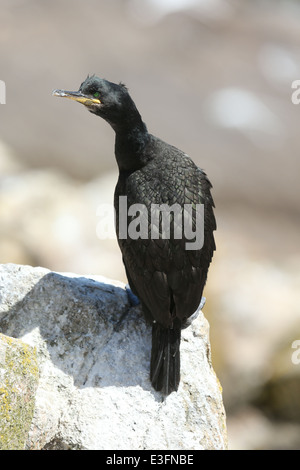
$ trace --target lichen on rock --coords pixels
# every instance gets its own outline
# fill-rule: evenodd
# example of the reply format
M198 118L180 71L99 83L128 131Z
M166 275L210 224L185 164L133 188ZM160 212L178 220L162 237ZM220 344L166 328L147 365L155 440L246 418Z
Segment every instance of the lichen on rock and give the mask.
M39 375L36 349L18 339L13 338L0 334L0 450L24 450L27 437L31 424L34 412L35 402L35 394L38 384L38 379Z

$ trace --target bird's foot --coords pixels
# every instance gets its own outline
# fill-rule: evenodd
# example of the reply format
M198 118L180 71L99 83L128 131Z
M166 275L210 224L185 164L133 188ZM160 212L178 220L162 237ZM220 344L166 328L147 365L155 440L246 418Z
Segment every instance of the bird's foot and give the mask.
M136 306L140 304L140 300L138 298L132 291L128 283L125 287L126 292L128 297L128 299L132 307Z
M202 310L202 309L204 306L206 302L206 298L204 297L202 297L201 300L200 304L197 310L197 311Z
M121 316L118 321L114 329L116 330L114 331L119 331L121 327L123 320L125 319L129 312L131 307L134 307L140 304L140 302L137 296L135 296L130 288L129 284L128 283L125 287L125 290L127 294L130 306L126 309Z
M196 311L189 317L188 317L182 325L181 329L184 329L190 326L193 321L197 318L200 312L204 306L207 298L203 297L202 296L200 304Z

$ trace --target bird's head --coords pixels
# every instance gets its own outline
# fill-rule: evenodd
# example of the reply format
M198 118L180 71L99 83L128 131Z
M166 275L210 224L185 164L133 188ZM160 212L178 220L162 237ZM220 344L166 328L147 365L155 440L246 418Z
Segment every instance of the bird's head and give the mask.
M114 127L118 126L130 116L130 112L136 111L135 106L129 94L125 85L113 83L93 75L90 78L89 75L80 86L78 91L54 90L53 95L67 98L83 103L89 111L102 117Z

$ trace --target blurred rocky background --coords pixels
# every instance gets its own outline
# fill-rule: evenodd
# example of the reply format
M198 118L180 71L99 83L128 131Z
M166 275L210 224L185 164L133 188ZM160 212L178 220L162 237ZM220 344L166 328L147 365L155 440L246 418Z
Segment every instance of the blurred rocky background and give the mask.
M113 81L126 83L151 133L184 150L207 172L213 184L218 226L216 237L218 249L211 269L206 291L207 302L204 311L210 323L214 367L223 386L230 449L300 449L300 366L296 340L300 340L300 238L299 179L300 175L299 142L300 107L292 103L292 82L300 78L300 1L277 0L144 0L85 0L53 0L49 2L34 0L1 0L0 59L0 79L6 83L6 104L0 104L0 261L43 266L51 270L89 274L98 274L122 281L126 280L116 239L99 239L100 204L112 202L117 173L113 154L114 136L110 127L77 104L51 97L53 88L77 89L86 76L93 73Z

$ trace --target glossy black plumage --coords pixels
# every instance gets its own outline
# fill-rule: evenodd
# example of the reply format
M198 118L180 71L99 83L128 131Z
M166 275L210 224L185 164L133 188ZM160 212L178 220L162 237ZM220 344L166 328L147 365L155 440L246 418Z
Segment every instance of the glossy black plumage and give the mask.
M167 395L178 388L180 377L180 331L187 320L197 309L200 304L209 266L215 249L215 245L213 233L216 227L213 209L214 205L210 190L211 185L205 173L182 151L149 134L133 101L124 85L118 85L93 76L86 79L82 84L78 92L62 92L56 89L55 94L72 98L83 103L90 111L106 120L116 132L115 154L119 169L119 178L115 189L114 202L118 219L120 196L127 196L127 208L135 204L142 204L147 210L145 223L148 227L148 237L135 239L128 237L118 239L130 287L135 295L140 299L146 317L152 324L152 350L150 370L150 376L153 387ZM174 227L174 219L172 221L169 239L151 239L151 210L153 204L184 205L204 204L204 243L201 249L186 250L186 238L176 239L172 231ZM127 226L136 218L128 215ZM117 222L117 236L120 228ZM195 220L193 212L193 224Z

